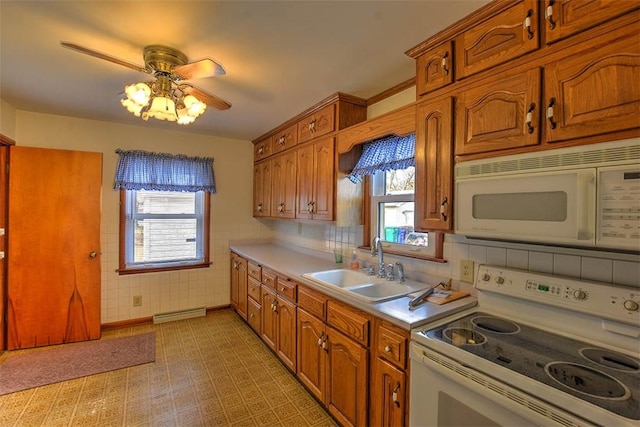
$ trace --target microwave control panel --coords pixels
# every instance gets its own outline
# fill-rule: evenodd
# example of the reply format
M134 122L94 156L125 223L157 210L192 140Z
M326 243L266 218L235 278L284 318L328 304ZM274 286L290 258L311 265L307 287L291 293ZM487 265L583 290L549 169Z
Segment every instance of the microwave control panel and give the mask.
M597 235L596 246L626 249L640 251L640 166L636 165L629 166L618 166L598 169L599 176L597 194L598 199L597 226Z

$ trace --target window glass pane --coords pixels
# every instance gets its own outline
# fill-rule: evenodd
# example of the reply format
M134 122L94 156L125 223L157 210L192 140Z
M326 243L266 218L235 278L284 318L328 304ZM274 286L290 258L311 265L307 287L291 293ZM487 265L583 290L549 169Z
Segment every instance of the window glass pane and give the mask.
M135 221L134 240L134 263L162 262L181 260L192 260L197 258L197 220L193 219L144 219Z
M195 201L196 197L196 193L192 192L178 192L156 191L144 191L140 190L136 192L136 212L139 214L194 214L196 207Z
M415 167L411 167L401 170L393 170L385 172L385 195L396 194L413 194L415 190Z

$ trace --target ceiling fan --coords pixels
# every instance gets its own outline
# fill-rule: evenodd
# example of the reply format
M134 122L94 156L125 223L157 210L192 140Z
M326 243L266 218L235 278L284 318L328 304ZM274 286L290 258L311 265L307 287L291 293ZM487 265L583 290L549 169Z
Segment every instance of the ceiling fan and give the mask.
M62 41L61 45L66 48L120 65L152 76L156 79L151 82L140 82L125 87L125 98L120 101L129 111L145 120L151 117L162 120L175 121L180 124L188 124L193 122L197 117L203 113L207 105L220 110L230 109L231 104L184 81L188 80L221 75L225 75L225 70L219 63L207 58L192 62L188 62L187 56L179 50L161 45L149 45L143 49L144 66L140 66L76 44Z

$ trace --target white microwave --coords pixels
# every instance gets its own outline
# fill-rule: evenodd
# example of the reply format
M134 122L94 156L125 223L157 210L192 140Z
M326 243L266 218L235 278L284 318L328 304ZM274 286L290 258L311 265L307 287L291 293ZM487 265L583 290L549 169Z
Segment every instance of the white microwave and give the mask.
M640 139L625 140L457 163L455 167L455 233L471 237L498 240L633 251L640 251Z

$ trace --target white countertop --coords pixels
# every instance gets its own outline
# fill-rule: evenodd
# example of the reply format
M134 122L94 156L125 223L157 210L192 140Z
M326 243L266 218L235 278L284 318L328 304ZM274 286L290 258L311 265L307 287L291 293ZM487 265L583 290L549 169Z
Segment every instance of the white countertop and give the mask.
M333 289L329 286L325 286L305 278L301 275L308 273L338 268L346 268L341 264L334 264L331 254L313 254L310 250L281 245L270 242L260 243L249 243L239 242L230 244L231 250L247 259L285 275L299 283L321 292L333 298L347 303L363 311L385 320L408 331L417 327L474 306L478 303L475 297L468 296L442 305L438 305L427 302L412 310L408 309L408 303L411 298L407 296L393 300L371 304ZM431 286L437 283L426 283Z

